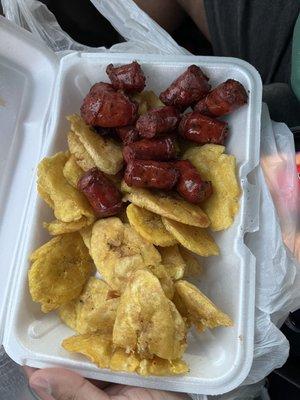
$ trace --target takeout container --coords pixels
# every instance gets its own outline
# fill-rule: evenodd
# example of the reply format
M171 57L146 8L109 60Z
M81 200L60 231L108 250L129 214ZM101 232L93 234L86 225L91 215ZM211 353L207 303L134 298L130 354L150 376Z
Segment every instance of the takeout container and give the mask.
M261 95L261 82L257 71L247 63L233 58L102 53L73 53L64 55L60 60L41 43L35 41L29 33L0 18L0 97L5 105L0 107L0 154L1 158L0 207L1 224L0 239L1 268L0 295L1 338L8 355L18 363L40 368L57 366L69 368L87 377L101 380L151 388L205 394L219 394L234 389L246 378L252 363L253 354L255 285L255 259L244 242L245 235L258 229L258 208L259 188L251 183L251 174L259 162ZM31 251L49 239L41 223L51 219L52 212L46 204L38 198L35 185L37 164L41 158L67 148L66 135L69 126L65 116L79 111L82 100L92 84L98 81L109 81L104 71L108 63L121 64L136 60L141 64L147 79L147 89L151 89L158 93L191 64L199 65L208 75L213 86L229 78L238 79L249 92L249 104L229 116L230 134L227 144L227 151L237 157L238 174L242 190L240 209L234 223L228 230L214 234L221 251L221 256L204 259L205 271L196 284L219 306L232 317L235 325L231 328L218 328L199 335L193 329L189 335L189 345L184 358L190 366L190 372L187 376L145 377L132 374L99 369L82 356L69 353L59 346L63 339L73 334L72 330L62 324L55 313L44 315L40 310L40 306L32 302L28 289L27 274L29 266L28 257Z

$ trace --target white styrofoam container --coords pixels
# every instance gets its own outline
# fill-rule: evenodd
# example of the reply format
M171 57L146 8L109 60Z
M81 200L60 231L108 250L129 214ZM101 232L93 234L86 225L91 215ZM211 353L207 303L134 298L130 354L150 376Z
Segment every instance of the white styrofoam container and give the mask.
M40 368L52 366L64 367L74 370L87 377L151 388L205 394L219 394L234 389L246 378L252 363L253 353L255 287L255 260L244 242L244 234L258 230L258 211L259 189L250 183L251 173L258 164L259 155L261 97L261 82L257 71L244 61L230 58L186 56L162 56L133 54L87 53L74 53L63 56L59 63L42 44L35 44L30 35L19 29L13 31L10 24L0 19L0 35L6 34L10 47L15 48L7 58L7 49L0 44L0 71L7 79L0 80L0 98L2 85L9 89L11 80L16 83L26 99L14 121L15 138L11 139L9 155L4 174L11 183L9 190L0 191L0 198L6 207L1 209L0 252L5 255L1 260L1 276L6 276L0 284L1 325L5 350L16 362ZM200 288L218 305L234 319L233 328L218 328L199 335L193 330L189 335L189 345L184 358L190 366L190 372L187 376L163 377L142 377L135 374L113 372L99 369L82 356L69 354L60 345L62 339L74 333L60 322L55 313L43 315L38 304L33 303L30 297L27 284L28 254L50 238L42 227L42 221L52 219L51 211L38 197L34 183L36 163L43 157L65 149L68 126L65 116L79 111L82 100L92 84L98 81L109 81L104 71L108 63L123 64L136 60L141 64L147 79L147 89L151 89L158 93L191 64L199 65L208 75L213 86L229 78L238 79L249 92L249 104L229 116L230 134L227 144L227 152L235 155L237 159L238 173L243 193L240 202L240 210L233 225L227 230L214 235L221 250L221 257L209 257L205 262L205 272L198 283ZM6 136L1 132L2 118L9 114L0 108L0 152L5 145ZM24 64L17 66L15 52ZM16 93L16 108L18 108L20 97Z

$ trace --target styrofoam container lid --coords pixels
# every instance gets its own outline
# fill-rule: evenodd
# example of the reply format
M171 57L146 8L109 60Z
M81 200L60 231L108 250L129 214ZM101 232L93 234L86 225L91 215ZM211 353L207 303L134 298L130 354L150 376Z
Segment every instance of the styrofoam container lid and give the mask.
M138 386L160 389L207 394L219 394L233 389L244 380L252 364L253 351L255 284L255 260L244 242L244 234L258 230L259 188L251 184L251 174L259 162L260 114L261 110L261 81L255 69L241 60L214 57L142 55L138 54L84 53L73 53L65 56L59 61L41 44L34 42L30 34L14 27L0 19L0 33L12 51L0 44L0 63L9 78L18 83L9 114L10 95L10 83L6 78L1 83L7 90L4 100L7 106L0 108L0 118L11 120L12 116L16 116L8 132L12 132L11 140L1 131L1 143L6 146L5 176L7 184L1 187L2 204L1 213L0 250L2 254L0 272L5 279L0 283L1 327L5 327L3 344L9 355L18 363L39 367L61 366L74 370L87 377ZM227 145L227 151L236 156L239 176L243 194L240 203L240 210L232 226L224 232L214 234L221 249L221 256L205 259L205 271L197 285L226 312L232 316L235 325L231 328L219 328L199 335L193 330L189 336L189 346L184 357L190 366L191 372L186 376L154 377L143 377L132 374L100 369L80 355L70 354L60 347L61 340L74 333L61 322L54 312L43 316L38 305L33 303L29 295L27 279L28 256L32 250L48 239L41 222L51 218L51 211L38 197L34 183L36 166L41 157L66 149L66 134L68 126L65 116L78 111L83 98L93 83L108 79L104 71L108 63L123 64L136 60L141 64L147 79L147 88L159 92L192 63L198 64L210 76L213 86L229 78L239 79L249 92L249 104L228 117L230 135ZM8 296L8 303L3 296L4 290Z
M29 32L14 25L0 15L0 154L0 169L1 173L0 188L0 252L1 256L0 263L0 342L2 343L4 320L8 311L6 301L11 273L9 267L13 265L12 260L17 257L18 249L16 245L20 234L24 217L25 206L34 177L34 173L44 141L44 134L42 126L46 119L51 98L58 67L58 60L54 53L43 44L38 42Z

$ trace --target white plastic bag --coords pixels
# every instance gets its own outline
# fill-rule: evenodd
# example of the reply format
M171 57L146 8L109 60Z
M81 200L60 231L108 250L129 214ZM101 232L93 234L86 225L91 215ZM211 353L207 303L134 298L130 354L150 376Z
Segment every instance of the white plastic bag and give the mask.
M102 15L109 20L114 27L127 41L113 46L109 51L118 52L153 53L164 54L188 54L189 52L181 47L157 24L131 0L90 0ZM34 0L2 0L3 10L6 17L13 22L18 25L28 29L38 38L46 43L55 52L70 50L83 51L108 51L103 47L97 49L80 44L75 41L65 32L59 26L54 15L49 11L45 5L38 1Z
M287 340L277 327L281 325L289 312L300 307L299 266L291 254L295 249L295 239L297 216L297 206L299 202L296 169L294 161L294 146L292 134L284 124L274 123L270 119L267 107L263 105L262 120L261 165L252 176L261 187L260 230L247 236L246 243L257 258L255 343L253 364L250 372L241 388L223 396L218 396L219 399L245 398L256 393L264 377L284 363L288 357L289 347ZM113 45L109 50L103 47L96 49L77 43L60 28L53 14L40 2L33 0L1 0L6 17L15 23L30 30L40 40L44 41L56 52L75 50L86 51L101 51L169 54L185 54L189 52L182 48L159 26L147 15L138 8L132 0L91 0L95 7L111 22L114 27L128 42ZM205 396L191 396L195 399L207 398ZM277 212L273 204L277 205ZM282 237L288 248L284 245Z
M295 163L293 162L295 153L293 135L285 124L271 122L267 106L263 103L262 116L261 165L252 177L261 188L259 222L260 228L258 232L248 234L244 240L257 259L256 278L256 303L255 334L253 362L249 375L239 388L229 393L215 397L223 400L246 399L253 398L261 392L265 377L273 370L283 365L289 355L289 344L286 338L278 328L282 325L289 312L300 307L300 266L289 249L285 247L283 239L287 233L290 240L291 249L295 241L291 232L295 232L298 219L290 220L295 217L295 209L291 205L299 204L297 175ZM285 220L281 221L273 203L271 193L266 181L270 184L271 188L286 184L290 190L281 191L282 195L278 199L278 192L273 192L276 202L280 201L287 205L284 216L291 221L290 226L286 226ZM204 400L202 396L193 395L194 400ZM282 176L286 176L286 180L282 180ZM282 221L282 233L280 226Z

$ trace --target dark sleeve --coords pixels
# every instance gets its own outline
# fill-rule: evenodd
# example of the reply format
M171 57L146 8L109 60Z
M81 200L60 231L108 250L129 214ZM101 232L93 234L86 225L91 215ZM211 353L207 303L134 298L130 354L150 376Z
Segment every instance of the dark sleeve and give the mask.
M204 0L208 23L214 54L218 56L224 56L237 57L245 60L254 65L261 75L264 84L275 82L290 83L292 37L294 26L300 11L300 0Z

